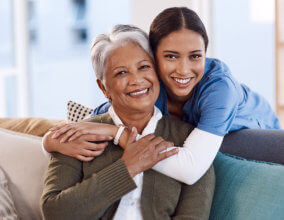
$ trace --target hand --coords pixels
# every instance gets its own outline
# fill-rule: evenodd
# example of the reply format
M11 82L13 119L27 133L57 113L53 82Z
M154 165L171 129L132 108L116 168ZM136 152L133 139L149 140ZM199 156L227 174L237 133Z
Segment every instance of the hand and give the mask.
M173 143L165 141L162 137L155 137L153 134L147 135L137 141L135 141L137 134L137 128L132 128L130 133L128 137L127 144L124 151L122 158L126 165L132 178L133 177L140 173L153 167L158 162L178 153L178 149L176 148L169 151L164 151L169 147L173 146Z
M71 141L75 140L81 136L81 135L92 134L93 136L93 140L96 141L107 141L112 140L115 135L118 128L117 126L106 124L101 123L85 122L79 122L75 123L71 123L59 126L57 126L49 130L55 132L53 136L51 137L56 139L60 137L60 143L63 143L67 141Z
M81 135L80 137L73 141L65 143L60 143L58 139L54 139L50 137L54 134L52 132L48 134L44 140L44 145L45 149L49 152L55 152L53 151L59 152L62 154L75 158L84 162L86 162L90 161L94 159L94 157L101 155L108 144L108 142L98 143L100 144L94 143L89 142L92 141L97 141L97 137L95 139L93 135Z

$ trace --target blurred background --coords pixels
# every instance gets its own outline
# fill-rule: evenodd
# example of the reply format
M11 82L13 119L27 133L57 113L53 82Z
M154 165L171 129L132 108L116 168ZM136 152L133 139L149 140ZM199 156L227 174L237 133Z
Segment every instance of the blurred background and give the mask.
M175 6L186 6L194 10L199 14L206 26L209 36L209 48L207 56L220 59L228 65L236 79L245 84L265 97L280 116L284 116L284 90L281 86L281 80L284 84L284 68L283 64L284 48L284 18L280 12L284 12L284 0L241 0L235 1L219 0L105 0L9 0L0 0L0 117L18 117L31 116L51 118L66 118L66 106L69 99L93 108L106 100L97 86L90 59L90 47L93 37L100 33L107 32L114 24L134 24L148 32L151 22L155 16L165 8Z

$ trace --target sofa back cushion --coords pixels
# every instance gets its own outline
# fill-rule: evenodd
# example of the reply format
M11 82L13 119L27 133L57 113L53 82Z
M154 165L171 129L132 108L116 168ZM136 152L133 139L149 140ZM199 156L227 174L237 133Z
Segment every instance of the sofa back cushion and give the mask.
M2 219L16 219L18 218L17 215L12 197L8 187L8 182L2 169L0 169L0 215Z
M252 161L219 153L218 154L214 162L214 166L216 175L216 187L211 211L210 220L224 219L237 220L245 219L248 220L263 220L272 219L276 220L284 219L284 166L275 164L256 161Z
M3 129L0 129L0 166L6 175L8 182L8 187L12 195L18 215L20 219L41 219L40 206L39 202L42 191L44 173L49 159L43 154L41 146L41 138L34 136L15 132Z
M0 128L2 128L15 131L17 132L24 133L37 136L41 136L41 137L51 128L55 126L64 124L67 122L64 120L53 120L42 118L31 117L28 117L24 118L0 118Z

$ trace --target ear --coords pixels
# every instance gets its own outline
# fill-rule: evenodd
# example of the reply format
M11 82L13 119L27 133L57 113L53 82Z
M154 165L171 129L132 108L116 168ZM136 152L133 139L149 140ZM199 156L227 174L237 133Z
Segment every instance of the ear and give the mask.
M106 98L110 99L111 98L110 95L105 87L105 86L102 81L103 80L98 79L96 80L99 87L104 94Z

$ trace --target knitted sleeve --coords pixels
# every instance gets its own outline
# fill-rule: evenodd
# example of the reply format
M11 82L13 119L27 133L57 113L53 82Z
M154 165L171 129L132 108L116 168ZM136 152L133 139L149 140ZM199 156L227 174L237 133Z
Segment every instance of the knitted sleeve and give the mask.
M96 173L93 173L88 179L83 179L82 162L70 157L57 153L53 153L49 164L44 183L44 190L41 199L41 207L44 218L54 220L58 219L62 220L67 219L97 219L101 217L110 206L124 195L132 190L137 186L129 174L124 162L120 159Z

